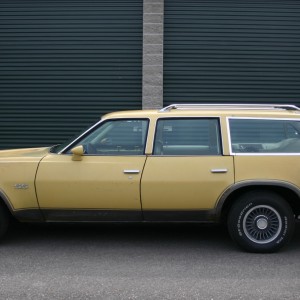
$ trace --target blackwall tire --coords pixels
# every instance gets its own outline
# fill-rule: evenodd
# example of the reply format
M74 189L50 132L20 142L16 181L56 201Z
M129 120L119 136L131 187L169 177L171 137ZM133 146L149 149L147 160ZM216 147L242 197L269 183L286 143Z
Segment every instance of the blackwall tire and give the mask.
M9 215L6 208L1 202L0 205L0 238L2 238L4 236L8 229L9 221Z
M231 237L240 247L249 252L255 252L266 253L275 252L287 244L290 240L292 238L295 226L295 220L293 212L287 202L279 195L275 193L266 191L252 191L243 195L235 202L230 211L228 217L228 229Z

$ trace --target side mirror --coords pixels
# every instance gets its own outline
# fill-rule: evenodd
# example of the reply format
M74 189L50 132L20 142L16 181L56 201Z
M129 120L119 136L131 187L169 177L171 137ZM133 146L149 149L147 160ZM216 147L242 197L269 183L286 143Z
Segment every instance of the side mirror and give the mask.
M80 146L77 146L71 149L71 153L73 154L72 160L75 161L81 161L82 159L82 157L84 153L84 149L82 145L78 145Z

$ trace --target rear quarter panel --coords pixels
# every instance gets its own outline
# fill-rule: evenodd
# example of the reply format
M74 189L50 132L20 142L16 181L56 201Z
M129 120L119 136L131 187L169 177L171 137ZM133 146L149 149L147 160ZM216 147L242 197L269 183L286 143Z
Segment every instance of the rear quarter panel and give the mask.
M236 183L247 180L273 180L287 182L292 184L300 188L300 155L238 155L234 156L235 172L235 179Z

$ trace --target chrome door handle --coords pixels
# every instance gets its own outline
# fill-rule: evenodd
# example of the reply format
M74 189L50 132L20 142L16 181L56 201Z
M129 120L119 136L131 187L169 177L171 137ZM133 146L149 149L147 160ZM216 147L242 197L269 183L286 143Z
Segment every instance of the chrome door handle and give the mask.
M211 173L227 173L228 171L228 169L211 169Z
M139 174L140 172L140 170L136 170L132 169L133 170L124 170L124 174Z

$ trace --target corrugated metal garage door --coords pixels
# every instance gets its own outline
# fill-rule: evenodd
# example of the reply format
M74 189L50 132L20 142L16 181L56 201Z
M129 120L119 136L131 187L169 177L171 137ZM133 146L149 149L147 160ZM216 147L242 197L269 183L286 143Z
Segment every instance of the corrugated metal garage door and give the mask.
M24 147L59 143L74 135L109 111L142 108L142 0L19 0L1 0L0 6L0 148Z
M227 0L212 0L208 1L194 0L165 0L164 93L164 104L183 102L274 102L290 103L300 105L300 1L294 0L266 0L262 1L250 0L237 1Z

